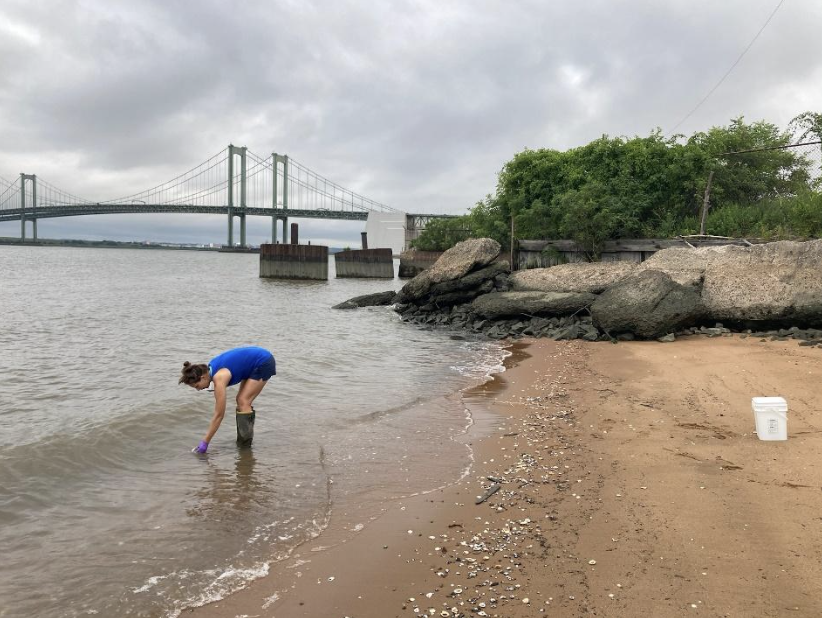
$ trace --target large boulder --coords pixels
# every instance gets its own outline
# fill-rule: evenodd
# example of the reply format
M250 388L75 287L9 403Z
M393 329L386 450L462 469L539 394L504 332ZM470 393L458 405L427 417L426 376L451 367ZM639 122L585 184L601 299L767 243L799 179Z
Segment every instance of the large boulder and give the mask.
M539 268L520 271L513 273L510 278L511 287L513 291L571 292L585 292L599 294L613 284L631 274L637 267L637 263L622 261L618 262L583 262L564 264L546 268Z
M499 256L501 248L498 242L488 238L481 239L470 239L459 243L447 251L429 268L415 277L404 286L398 294L397 302L404 303L414 302L426 296L434 285L448 281L459 279L472 271L490 264Z
M396 292L392 291L387 291L372 294L357 296L333 306L334 309L350 309L371 306L384 306L393 304L396 297Z
M569 315L588 307L596 300L596 295L587 293L541 292L501 292L485 294L474 299L471 305L472 312L484 318L494 319L506 316L518 316L522 315L535 316L556 316Z
M594 325L612 335L629 332L640 338L649 339L660 337L696 323L703 315L703 309L698 292L691 287L684 286L676 282L668 275L659 271L648 270L631 276L616 283L596 298L591 307L591 311Z
M667 249L657 253L641 265L640 270L655 270L664 272L681 284L693 286L701 292L701 298L707 315L716 320L747 323L758 322L791 325L820 326L822 320L822 239L807 242L781 241L744 247L727 245L719 247L692 249Z
M706 267L717 257L717 251L723 247L702 247L698 248L676 247L661 250L655 253L636 268L637 273L651 270L663 272L670 276L674 281L682 285L696 289L701 289L705 276Z
M721 320L780 322L786 324L798 322L814 325L822 324L822 239L805 243L784 241L746 247L728 246L706 265L705 278L702 290L702 299L711 316Z
M428 293L432 296L437 296L454 292L473 289L478 287L487 281L501 275L506 275L509 271L509 264L506 260L501 260L471 272L460 278L449 280L434 284L430 287Z
M495 290L495 284L493 280L489 279L483 282L476 287L459 289L450 292L437 294L432 294L427 300L425 306L432 306L436 309L441 309L450 306L464 304L469 302L478 296L490 293Z

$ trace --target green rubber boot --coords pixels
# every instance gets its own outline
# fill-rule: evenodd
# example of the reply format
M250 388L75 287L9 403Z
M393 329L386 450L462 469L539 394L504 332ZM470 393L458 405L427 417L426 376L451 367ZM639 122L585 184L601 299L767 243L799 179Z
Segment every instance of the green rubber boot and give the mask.
M252 406L252 412L248 414L236 414L237 434L237 446L241 448L246 448L252 445L254 430L254 426L256 413Z

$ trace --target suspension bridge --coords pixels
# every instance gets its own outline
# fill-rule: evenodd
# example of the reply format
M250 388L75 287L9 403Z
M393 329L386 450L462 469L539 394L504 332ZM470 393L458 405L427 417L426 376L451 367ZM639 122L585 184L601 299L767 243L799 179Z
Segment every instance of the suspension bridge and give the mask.
M86 200L62 190L33 174L20 173L19 180L13 182L0 178L0 222L20 220L20 240L26 240L27 227L30 223L32 239L37 241L37 220L47 218L130 213L167 213L222 214L227 216L227 246L234 247L234 221L239 221L239 247L246 247L246 216L272 217L272 243L278 242L277 221L282 223L282 243L288 243L288 217L367 221L369 213L403 213L345 188L323 177L287 156L274 153L265 157L257 156L245 147L230 146L190 170L164 183L138 193L105 201ZM434 215L407 215L412 224L422 225Z

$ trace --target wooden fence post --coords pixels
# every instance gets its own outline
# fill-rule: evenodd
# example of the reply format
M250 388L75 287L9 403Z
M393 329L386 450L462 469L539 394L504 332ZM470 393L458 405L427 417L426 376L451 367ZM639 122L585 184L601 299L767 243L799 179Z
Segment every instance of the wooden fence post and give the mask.
M709 201L712 182L714 171L712 170L709 175L703 201L700 223L700 235L705 235L706 231L706 218L710 205Z
M516 266L514 262L515 251L514 242L515 242L514 237L514 217L512 214L511 219L511 236L510 241L511 245L510 250L510 267L511 271L517 270Z

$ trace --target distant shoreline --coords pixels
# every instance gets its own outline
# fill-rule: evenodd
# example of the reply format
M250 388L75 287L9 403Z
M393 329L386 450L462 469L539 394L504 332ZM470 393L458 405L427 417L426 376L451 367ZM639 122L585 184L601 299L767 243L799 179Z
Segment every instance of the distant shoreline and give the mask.
M99 241L86 240L54 239L23 240L16 238L0 237L0 245L42 246L116 248L155 249L210 251L219 251L224 249L220 246L210 247L204 246L168 243L153 243L133 241L111 241L107 240ZM258 248L243 249L242 252L258 252Z

